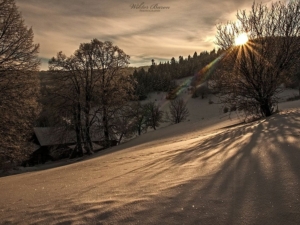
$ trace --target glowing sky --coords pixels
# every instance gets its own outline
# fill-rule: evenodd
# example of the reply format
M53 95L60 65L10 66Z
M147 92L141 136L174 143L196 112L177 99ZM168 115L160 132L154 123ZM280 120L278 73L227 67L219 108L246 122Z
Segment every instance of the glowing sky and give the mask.
M151 65L151 59L155 59L156 62L170 60L173 56L177 61L179 55L186 57L205 50L210 51L215 47L214 42L214 37L216 32L215 25L221 22L225 22L229 20L235 20L235 14L238 9L249 9L254 0L232 0L228 1L216 0L190 0L186 1L178 0L147 0L143 1L129 0L41 0L15 0L21 12L27 26L32 27L35 35L35 42L40 44L40 56L42 60L42 64L41 69L47 70L48 66L48 61L51 57L56 56L57 52L62 51L69 56L78 48L80 43L88 42L95 37L101 41L111 41L125 51L125 53L131 56L130 62L130 66ZM158 9L160 7L167 7L158 11L151 12L151 7ZM271 2L268 0L263 0L262 2Z

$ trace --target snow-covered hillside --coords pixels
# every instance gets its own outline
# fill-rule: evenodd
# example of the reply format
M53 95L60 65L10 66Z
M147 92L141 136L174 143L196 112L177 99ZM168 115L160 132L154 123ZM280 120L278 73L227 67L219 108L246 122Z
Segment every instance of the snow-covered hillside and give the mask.
M207 99L194 99L188 98L190 113L189 121L170 126L165 126L156 131L152 131L113 148L102 151L85 160L51 169L31 172L0 178L0 221L4 224L300 224L300 101L286 102L279 105L281 112L266 119L246 124L233 125L241 121L236 117L230 119L219 109L220 105L214 104L209 105Z

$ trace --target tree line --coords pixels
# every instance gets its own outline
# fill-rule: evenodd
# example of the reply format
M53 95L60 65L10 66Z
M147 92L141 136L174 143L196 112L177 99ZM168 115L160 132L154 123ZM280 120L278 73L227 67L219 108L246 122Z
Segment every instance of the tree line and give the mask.
M214 48L213 50L209 52L205 51L201 52L198 56L196 51L191 58L190 54L187 58L180 56L177 62L173 56L170 61L165 62L156 64L154 58L150 67L147 72L143 68L139 70L135 70L132 76L137 82L134 87L135 93L138 96L139 100L144 100L150 92L158 92L162 91L172 93L178 86L175 80L188 77L193 76L191 83L192 86L196 86L200 83L204 81L204 73L202 69L216 59L222 54L223 50L219 48L217 52Z

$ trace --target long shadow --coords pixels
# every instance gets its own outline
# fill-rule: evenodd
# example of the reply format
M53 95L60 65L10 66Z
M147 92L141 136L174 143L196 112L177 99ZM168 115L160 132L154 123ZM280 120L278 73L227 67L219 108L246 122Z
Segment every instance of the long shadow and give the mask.
M300 206L299 202L300 178L300 161L299 138L300 130L299 119L299 114L292 112L286 115L276 115L269 119L263 123L253 124L216 135L214 138L206 140L194 148L188 150L177 155L174 159L174 164L186 163L195 160L201 160L202 164L203 170L208 170L212 162L218 158L223 159L221 165L204 185L200 186L198 193L205 196L211 196L212 199L226 199L229 204L224 210L230 215L225 219L227 224L300 224ZM244 134L251 135L249 139L243 139ZM205 152L202 156L200 152Z
M300 112L290 111L289 113L275 115L265 120L227 129L213 136L206 137L198 142L193 143L190 148L180 149L167 152L164 156L146 161L141 165L123 174L123 179L120 184L116 183L113 188L124 185L122 188L139 187L136 191L141 198L136 198L124 194L107 201L107 192L87 187L79 193L70 196L69 200L62 199L54 203L44 203L30 215L26 215L24 209L19 216L26 220L31 220L33 224L74 224L78 223L95 224L246 224L300 224ZM164 188L155 193L147 192L143 195L139 193L150 184L139 185L139 181L154 180L161 182L161 175L177 169L186 172L183 168L187 165L194 165L195 174L170 187ZM91 198L95 197L95 201L85 202L79 198L85 191ZM6 218L3 224L15 224L14 218ZM132 179L126 180L131 173L136 173ZM100 191L100 197L96 198L97 191ZM168 168L162 167L167 164Z
M220 160L220 166L211 169L212 173L171 188L165 192L178 193L168 198L161 199L160 197L153 200L155 206L137 212L131 220L122 220L134 222L134 218L140 218L144 215L151 215L151 219L146 219L149 223L163 221L179 224L185 221L190 224L198 223L205 224L300 224L300 143L299 139L300 133L299 114L294 112L283 115L276 115L263 122L257 122L217 134L215 137L207 139L189 149L182 151L172 158L173 164L179 167L185 164L198 161L202 170L209 171L216 159Z

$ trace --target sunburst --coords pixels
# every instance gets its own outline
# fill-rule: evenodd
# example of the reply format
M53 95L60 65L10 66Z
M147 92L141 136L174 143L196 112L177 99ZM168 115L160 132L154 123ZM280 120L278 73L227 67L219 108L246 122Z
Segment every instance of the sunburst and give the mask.
M246 44L248 41L248 37L247 33L243 33L239 34L237 37L236 35L235 41L235 45L238 46Z

